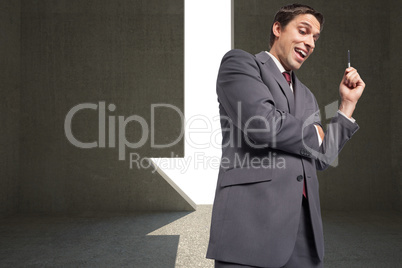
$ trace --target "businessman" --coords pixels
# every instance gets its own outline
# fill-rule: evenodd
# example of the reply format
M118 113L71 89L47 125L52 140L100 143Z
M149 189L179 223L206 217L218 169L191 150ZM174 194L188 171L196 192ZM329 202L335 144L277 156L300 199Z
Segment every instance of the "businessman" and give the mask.
M292 4L281 8L276 14L271 29L270 50L261 52L255 56L241 50L231 50L223 57L217 80L217 92L221 118L222 138L222 157L213 209L207 258L215 259L215 267L322 267L324 253L323 234L316 169L323 170L335 159L344 145L359 128L352 115L365 87L364 83L357 71L352 67L346 68L339 86L341 101L338 112L324 132L320 120L319 109L315 98L309 89L297 79L295 73L313 52L324 23L323 15L312 8L304 5Z

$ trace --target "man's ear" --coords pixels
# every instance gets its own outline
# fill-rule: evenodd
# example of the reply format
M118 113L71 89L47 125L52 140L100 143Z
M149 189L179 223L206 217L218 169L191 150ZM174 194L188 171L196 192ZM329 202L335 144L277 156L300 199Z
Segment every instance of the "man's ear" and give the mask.
M281 32L281 26L279 22L278 21L274 23L272 27L273 33L276 37L279 37Z

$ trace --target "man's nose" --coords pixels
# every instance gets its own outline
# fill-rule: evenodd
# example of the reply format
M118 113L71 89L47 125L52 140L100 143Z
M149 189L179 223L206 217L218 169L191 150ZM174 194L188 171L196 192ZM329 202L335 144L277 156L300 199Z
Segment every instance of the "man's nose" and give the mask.
M312 35L310 35L306 38L305 45L309 47L311 48L309 49L314 49L315 47L315 43L314 39Z

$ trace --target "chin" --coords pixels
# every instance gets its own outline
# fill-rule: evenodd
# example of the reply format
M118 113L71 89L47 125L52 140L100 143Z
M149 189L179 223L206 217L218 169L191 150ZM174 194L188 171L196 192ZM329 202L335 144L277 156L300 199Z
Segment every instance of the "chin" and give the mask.
M288 63L288 68L290 68L290 70L296 70L300 69L301 66L303 62L301 63L293 59L291 60L293 61L288 61L289 65Z
M302 64L298 65L291 66L291 70L294 71L300 69L301 65Z
M293 70L297 70L301 68L299 67L301 67L303 63L296 62L295 65L294 63L292 67L291 65L292 69Z

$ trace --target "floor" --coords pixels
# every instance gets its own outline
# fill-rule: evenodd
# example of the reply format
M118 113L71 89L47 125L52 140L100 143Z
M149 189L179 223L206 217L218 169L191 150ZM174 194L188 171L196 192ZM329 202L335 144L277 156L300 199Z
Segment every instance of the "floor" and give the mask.
M185 268L200 267L213 267L213 261L204 258L208 241L211 205L200 205L195 212L148 213L124 215L86 215L70 217L63 216L25 215L0 219L0 267L137 267L156 268L181 267ZM402 213L394 212L345 212L323 211L323 217L326 248L325 267L402 267Z

